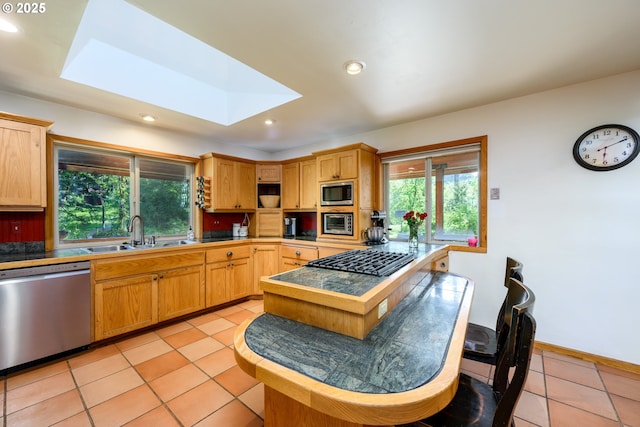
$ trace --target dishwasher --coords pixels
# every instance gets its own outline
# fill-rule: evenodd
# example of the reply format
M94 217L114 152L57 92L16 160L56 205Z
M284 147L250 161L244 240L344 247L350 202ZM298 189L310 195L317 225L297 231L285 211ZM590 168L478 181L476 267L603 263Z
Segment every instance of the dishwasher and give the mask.
M91 301L90 262L79 262L4 270L0 271L0 371L72 350L89 346L91 337Z

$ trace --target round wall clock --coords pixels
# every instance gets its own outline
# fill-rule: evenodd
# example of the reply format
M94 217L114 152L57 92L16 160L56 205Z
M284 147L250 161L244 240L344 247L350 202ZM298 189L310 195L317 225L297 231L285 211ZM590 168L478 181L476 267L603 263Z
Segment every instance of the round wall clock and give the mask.
M640 137L636 131L624 125L610 124L606 125L598 126L587 131L578 138L573 147L573 155L576 162L581 166L590 170L601 171L607 171L620 168L628 164L637 156L640 151Z

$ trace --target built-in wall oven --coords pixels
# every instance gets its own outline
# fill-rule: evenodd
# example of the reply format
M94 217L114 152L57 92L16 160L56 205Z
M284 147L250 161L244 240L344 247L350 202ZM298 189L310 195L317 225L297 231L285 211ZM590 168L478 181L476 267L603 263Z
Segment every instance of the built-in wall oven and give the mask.
M323 234L344 235L353 236L353 213L335 212L329 213L322 213L322 220Z
M344 182L334 182L321 184L320 188L321 198L321 206L352 206L354 203L354 181L346 181Z

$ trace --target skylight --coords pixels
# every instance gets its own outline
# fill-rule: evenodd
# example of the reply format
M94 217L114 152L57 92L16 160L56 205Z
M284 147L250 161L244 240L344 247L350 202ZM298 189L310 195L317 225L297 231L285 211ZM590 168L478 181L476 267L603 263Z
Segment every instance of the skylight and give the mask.
M227 126L296 99L301 95L257 71L195 38L122 0L90 0L83 15L61 74L62 78Z

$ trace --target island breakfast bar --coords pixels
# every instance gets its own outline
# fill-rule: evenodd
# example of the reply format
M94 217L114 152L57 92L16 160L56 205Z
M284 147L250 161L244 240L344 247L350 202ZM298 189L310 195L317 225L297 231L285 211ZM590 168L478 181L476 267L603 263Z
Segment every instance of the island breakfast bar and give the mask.
M362 339L267 312L252 317L239 326L234 337L235 356L239 366L246 372L265 384L265 427L304 426L388 426L414 421L436 413L448 404L456 392L466 329L475 284L466 278L446 272L424 271L424 259L434 257L434 251L427 251L393 277L407 278L407 271L418 270L421 278L395 307L381 317L381 321ZM284 278L279 275L278 283Z

